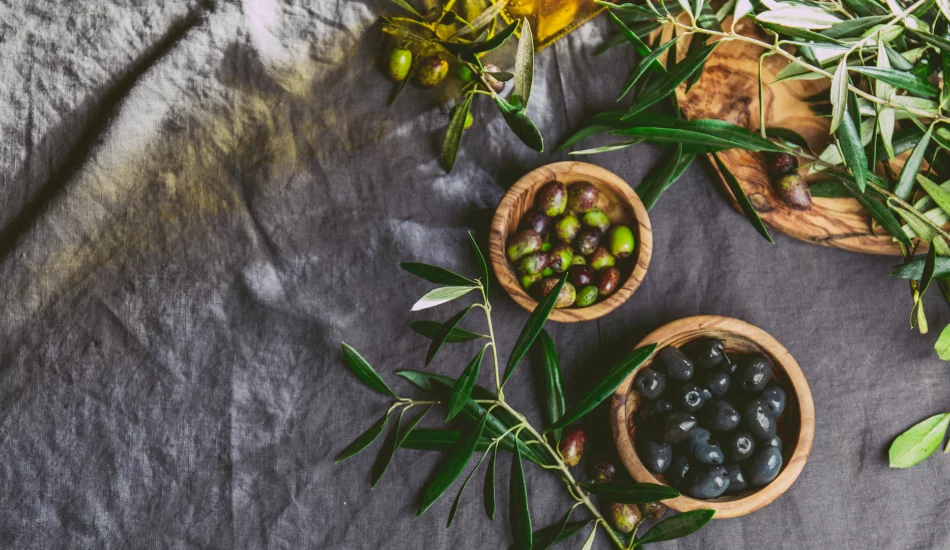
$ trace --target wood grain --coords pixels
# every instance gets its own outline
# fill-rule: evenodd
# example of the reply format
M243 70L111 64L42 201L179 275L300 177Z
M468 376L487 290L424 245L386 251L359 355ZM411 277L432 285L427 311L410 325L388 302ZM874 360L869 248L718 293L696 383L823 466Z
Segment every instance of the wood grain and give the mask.
M588 307L554 309L548 319L558 322L582 322L602 317L619 307L636 291L646 274L652 254L652 229L647 212L639 198L626 182L610 171L588 163L568 161L545 165L526 174L516 182L502 198L496 210L491 224L489 238L489 257L496 275L501 285L516 302L528 311L533 311L538 303L522 287L505 254L507 240L517 229L524 213L533 208L537 192L548 182L558 180L568 185L580 181L589 181L601 191L596 206L605 212L613 224L626 224L635 231L636 248L632 256L636 260L628 274L621 272L627 279L612 295Z
M854 198L814 198L812 206L808 211L798 211L787 206L775 193L768 175L763 155L734 148L719 154L723 162L731 170L766 224L787 235L807 242L870 254L900 255L901 251L896 242L879 227L872 229L870 217ZM755 131L759 131L758 62L762 50L754 45L731 41L721 43L707 61L702 76L687 94L684 84L676 91L684 114L689 119L713 118L728 121ZM804 137L814 151L821 152L830 141L828 133L829 119L815 116L803 99L829 88L830 80L793 80L770 85L776 74L790 62L778 55L766 59L763 69L765 116L768 127L783 127L796 131ZM735 28L742 34L768 40L754 24L742 19ZM738 205L717 170L724 191L737 210ZM679 51L683 56L688 48L679 45ZM731 25L731 18L727 18L723 26Z
M789 352L774 338L764 331L741 320L718 316L696 316L678 320L663 326L644 338L634 348L656 343L659 349L671 345L678 347L689 341L702 337L714 337L724 340L727 352L738 353L760 352L768 356L774 361L773 381L786 391L788 401L786 409L779 421L779 434L784 441L783 468L778 477L766 486L738 494L707 501L683 496L663 502L671 508L681 512L699 509L715 509L717 519L732 518L753 512L769 504L787 491L802 471L811 451L815 432L815 411L811 392L803 371ZM612 431L619 455L630 475L638 482L651 483L664 483L663 476L656 476L646 469L637 455L635 448L636 435L635 414L640 404L639 394L631 390L633 378L631 374L620 386L612 397L611 406ZM652 355L644 365L652 364Z

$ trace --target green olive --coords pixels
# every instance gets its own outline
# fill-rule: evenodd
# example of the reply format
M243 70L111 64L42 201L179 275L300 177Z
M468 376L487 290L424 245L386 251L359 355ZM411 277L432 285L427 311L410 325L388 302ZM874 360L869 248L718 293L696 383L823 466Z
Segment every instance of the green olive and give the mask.
M390 57L388 69L388 76L394 82L401 82L407 78L412 64L412 54L410 50L402 48L397 48L392 50Z
M416 79L419 86L423 88L435 88L444 79L448 72L449 66L447 61L437 56L432 56L423 60L416 74Z
M465 123L462 129L466 130L470 129L473 124L474 120L472 113L470 111L466 113ZM456 113L457 107L453 107L450 112L450 119L454 117Z
M610 503L608 517L610 521L619 532L626 533L630 533L640 522L643 516L640 510L636 504Z
M605 268L614 266L616 263L616 259L605 247L601 246L596 249L594 253L590 256L589 263L590 267L597 271Z
M534 274L526 275L521 276L521 284L524 289L529 290L533 284L542 279L542 275L539 273Z
M571 265L574 256L572 246L568 243L559 243L558 245L554 246L550 253L550 268L556 273L560 273L566 271Z
M455 72L455 77L459 80L464 83L469 83L474 79L474 75L470 69L464 64L460 63L456 65Z
M547 253L539 251L525 256L519 261L518 266L519 273L523 275L529 275L539 273L547 267L549 263L549 257Z
M541 273L541 276L545 278L554 276L554 270L549 266L543 269Z
M611 227L611 221L604 212L597 208L592 208L583 214L582 220L585 225L599 229L601 232L605 232Z
M586 307L592 305L597 300L599 293L597 287L593 285L589 285L581 288L577 293L575 304L578 307Z
M596 205L599 194L598 189L592 184L588 182L578 182L570 186L568 190L568 201L567 208L571 211L581 213L586 212L591 209Z
M633 233L628 226L621 225L612 227L608 235L608 244L610 253L619 259L627 258L633 252L635 245L635 239Z
M570 213L566 213L555 221L555 234L560 241L568 243L573 242L581 228L580 220L574 215Z
M528 229L520 232L508 242L507 255L510 261L517 261L528 255L541 250L543 242L541 236L535 231Z
M587 261L585 257L579 254L575 254L572 260L572 265L579 266L583 266L587 265Z
M558 216L562 214L565 210L567 202L567 193L566 188L563 183L555 180L545 185L539 192L536 199L537 208L544 214L550 217Z

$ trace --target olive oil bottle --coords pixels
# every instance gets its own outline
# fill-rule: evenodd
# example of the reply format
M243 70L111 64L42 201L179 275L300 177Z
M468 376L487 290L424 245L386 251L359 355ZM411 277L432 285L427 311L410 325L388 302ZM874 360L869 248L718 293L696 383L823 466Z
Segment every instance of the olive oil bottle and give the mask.
M543 49L597 15L604 8L591 0L510 0L503 12L504 18L509 21L520 20L527 17L532 29L536 51Z

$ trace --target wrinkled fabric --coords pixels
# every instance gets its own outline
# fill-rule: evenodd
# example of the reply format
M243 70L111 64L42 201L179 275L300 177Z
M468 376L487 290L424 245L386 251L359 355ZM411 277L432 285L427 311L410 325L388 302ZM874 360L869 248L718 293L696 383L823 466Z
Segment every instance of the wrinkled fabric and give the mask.
M521 174L566 154L536 154L517 142L489 101L479 99L454 172L446 175L436 160L451 102L410 87L394 108L385 107L390 87L378 67L378 15L398 9L384 0L107 1L87 2L14 0L0 4L0 131L0 331L0 547L23 549L146 548L296 549L301 548L506 548L511 538L505 519L490 523L482 513L480 475L472 484L451 530L443 529L453 492L416 520L421 488L441 461L438 454L401 450L378 487L368 488L373 450L336 466L333 457L388 408L386 399L362 387L342 365L341 340L356 347L401 394L416 395L393 371L421 367L428 341L406 330L411 320L448 318L453 305L411 314L409 308L431 285L402 273L396 262L415 259L475 274L467 232L484 242L495 203ZM886 276L894 258L870 257L804 244L779 235L770 246L724 200L706 163L696 162L651 212L656 249L644 285L620 310L591 323L548 326L560 352L569 402L575 400L644 334L673 319L701 313L739 317L772 333L798 358L811 383L818 417L814 449L800 479L775 503L742 519L716 521L688 539L656 545L668 549L797 548L949 548L945 480L950 461L940 455L906 472L887 468L886 447L901 430L950 406L950 377L931 349L937 334L950 318L936 291L926 299L932 332L922 337L908 327L910 300L906 284ZM590 51L612 30L602 17L539 54L530 111L552 147L593 112L612 107L618 86L635 60L627 47L593 58ZM527 468L535 527L553 523L571 504L566 491L545 471ZM636 186L660 152L644 145L590 158ZM503 361L527 315L495 285L490 293ZM510 401L540 423L537 369L529 361L517 370L505 391ZM592 458L612 453L606 410L586 417ZM473 345L452 345L442 351L430 370L456 376L475 352ZM507 495L508 455L499 459L498 495ZM483 330L483 319L471 314L467 327ZM507 517L507 500L501 497L499 519Z

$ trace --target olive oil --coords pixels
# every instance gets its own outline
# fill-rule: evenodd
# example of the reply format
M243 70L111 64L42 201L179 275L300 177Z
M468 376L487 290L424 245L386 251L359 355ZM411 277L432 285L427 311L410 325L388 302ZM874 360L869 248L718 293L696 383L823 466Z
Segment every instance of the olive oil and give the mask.
M503 13L506 20L511 21L527 18L532 28L536 51L541 50L575 29L598 14L604 8L591 0L510 0Z

